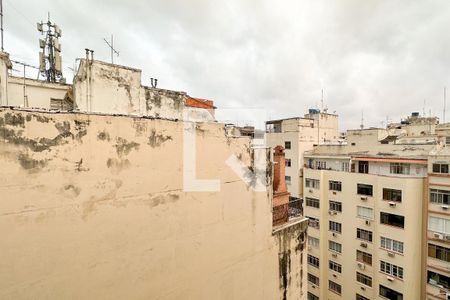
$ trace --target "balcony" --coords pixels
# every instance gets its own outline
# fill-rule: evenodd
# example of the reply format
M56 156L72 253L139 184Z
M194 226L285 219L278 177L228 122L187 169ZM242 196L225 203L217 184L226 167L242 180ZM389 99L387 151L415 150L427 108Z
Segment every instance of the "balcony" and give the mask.
M276 206L273 207L273 225L280 225L289 221L303 216L303 199L291 197L290 198L288 203Z

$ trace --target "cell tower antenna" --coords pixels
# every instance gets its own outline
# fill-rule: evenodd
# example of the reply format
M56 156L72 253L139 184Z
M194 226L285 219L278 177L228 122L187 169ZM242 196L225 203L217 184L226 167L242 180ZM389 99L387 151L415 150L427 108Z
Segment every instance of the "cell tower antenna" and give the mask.
M107 44L110 49L111 53L111 64L114 64L114 55L115 53L118 57L119 56L119 52L114 48L114 42L113 35L111 35L111 38L109 43L106 39L105 37L104 40L106 44Z
M47 82L64 82L62 71L61 45L58 39L62 36L62 32L59 26L50 20L50 12L48 12L48 22L43 22L37 23L37 29L44 37L39 40L40 48L41 50L39 54L39 69L41 74L45 77Z

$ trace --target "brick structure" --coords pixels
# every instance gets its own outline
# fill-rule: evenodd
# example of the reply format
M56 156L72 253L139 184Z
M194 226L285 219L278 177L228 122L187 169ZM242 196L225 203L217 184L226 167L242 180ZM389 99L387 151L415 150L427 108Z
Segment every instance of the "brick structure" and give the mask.
M278 225L288 221L289 217L288 209L289 207L289 193L287 189L285 178L285 157L284 148L281 146L275 146L273 155L274 159L274 168L273 191L273 224Z

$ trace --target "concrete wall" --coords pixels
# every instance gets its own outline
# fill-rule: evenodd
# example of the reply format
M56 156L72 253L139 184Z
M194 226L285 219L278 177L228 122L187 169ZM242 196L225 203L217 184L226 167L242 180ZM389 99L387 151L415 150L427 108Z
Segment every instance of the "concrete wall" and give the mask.
M252 157L248 139L227 137L223 125L210 123L197 124L195 132L197 141L197 179L220 179L220 192L183 192L183 122L126 117L77 114L50 114L0 109L0 236L0 299L305 299L303 269L303 242L305 238L305 222L279 229L273 234L272 217L271 184L267 188L268 192L253 192L224 162L234 153L250 169Z
M8 106L15 106L29 107L50 109L50 98L59 99L64 99L67 92L71 87L72 85L56 83L49 83L41 80L25 79L25 98L24 95L24 79L20 77L9 76L8 79Z

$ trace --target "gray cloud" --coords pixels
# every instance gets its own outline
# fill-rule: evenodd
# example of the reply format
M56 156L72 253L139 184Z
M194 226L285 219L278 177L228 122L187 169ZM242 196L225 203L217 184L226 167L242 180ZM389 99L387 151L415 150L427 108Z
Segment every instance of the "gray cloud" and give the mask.
M363 109L366 126L379 126L387 117L396 121L412 111L422 111L424 98L427 102L426 111L442 116L443 86L450 86L449 68L450 64L450 3L446 1L361 1L353 0L331 1L289 1L249 0L213 1L199 0L133 1L42 0L38 2L21 0L5 0L5 48L14 58L37 64L38 36L34 23L46 17L47 11L51 12L53 20L63 28L63 59L66 66L72 66L75 58L82 56L86 47L94 49L97 59L109 60L109 52L102 39L114 33L117 47L121 53L117 63L143 68L144 83L148 84L150 77L158 77L161 87L186 91L194 96L214 99L218 107L267 108L270 118L277 118L302 115L309 107L320 105L321 88L325 88L325 104L331 110L341 115L341 129L358 127Z

